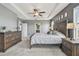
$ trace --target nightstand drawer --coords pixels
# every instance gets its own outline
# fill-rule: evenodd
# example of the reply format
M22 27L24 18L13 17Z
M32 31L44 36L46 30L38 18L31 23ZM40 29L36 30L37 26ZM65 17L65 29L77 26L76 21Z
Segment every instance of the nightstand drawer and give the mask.
M71 50L72 48L72 44L66 41L63 41L62 45L66 46L67 48Z
M62 46L62 49L65 54L66 52L66 55L71 56L72 55L72 51L66 47L64 46Z
M67 39L63 39L62 42L62 48L63 52L70 56L79 56L79 41L75 41L74 39L74 41Z

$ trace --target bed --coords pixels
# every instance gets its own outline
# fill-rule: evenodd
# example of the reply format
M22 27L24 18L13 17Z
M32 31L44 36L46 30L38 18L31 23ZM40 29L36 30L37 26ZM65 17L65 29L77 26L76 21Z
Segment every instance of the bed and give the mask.
M66 38L65 35L57 31L55 31L51 34L41 33L36 33L31 36L30 44L31 46L35 44L61 44L62 43L62 39L65 38Z

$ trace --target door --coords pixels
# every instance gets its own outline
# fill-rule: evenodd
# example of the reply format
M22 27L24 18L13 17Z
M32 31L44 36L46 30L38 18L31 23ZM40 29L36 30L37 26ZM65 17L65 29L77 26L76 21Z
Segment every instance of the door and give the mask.
M22 23L22 40L26 40L27 38L27 23Z

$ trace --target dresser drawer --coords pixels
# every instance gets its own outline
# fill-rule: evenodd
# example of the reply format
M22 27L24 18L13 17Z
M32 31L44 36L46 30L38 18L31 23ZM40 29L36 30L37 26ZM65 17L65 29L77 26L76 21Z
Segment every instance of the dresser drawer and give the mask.
M7 37L7 39L5 36L4 41L6 43L8 43L14 40L15 40L15 36L11 37Z
M4 45L4 49L5 49L9 48L12 44L13 43L7 43Z

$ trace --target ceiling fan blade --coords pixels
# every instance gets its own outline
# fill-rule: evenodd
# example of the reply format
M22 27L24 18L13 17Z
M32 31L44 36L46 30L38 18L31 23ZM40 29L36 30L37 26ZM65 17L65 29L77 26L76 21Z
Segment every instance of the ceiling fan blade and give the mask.
M47 13L44 11L40 12L38 13Z
M40 13L39 16L42 16Z

